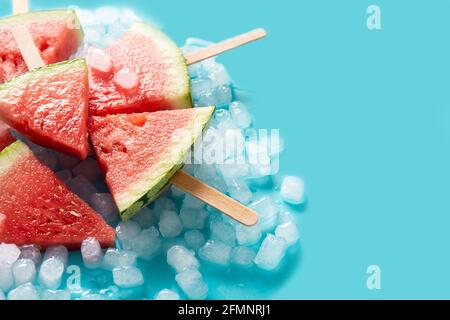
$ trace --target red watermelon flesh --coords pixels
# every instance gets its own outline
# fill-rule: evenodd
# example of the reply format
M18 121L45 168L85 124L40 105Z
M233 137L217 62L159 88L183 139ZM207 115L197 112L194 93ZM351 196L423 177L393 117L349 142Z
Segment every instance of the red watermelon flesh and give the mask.
M0 151L4 150L3 149L11 144L17 140L11 135L9 131L9 127L4 123L0 121Z
M54 174L51 170L39 162L28 147L22 141L17 141L0 152L0 242L11 243L18 245L33 244L39 245L43 248L54 245L63 245L71 249L79 249L83 240L89 237L94 237L105 247L113 247L115 240L115 231L103 221L103 219L76 195L71 192Z
M112 115L101 117L90 117L88 125L91 139L101 167L105 174L107 184L113 196L121 214L123 220L129 219L144 206L154 200L176 172L182 165L182 161L194 142L200 135L214 112L214 107L206 107L148 113Z
M101 115L125 113L150 112L161 110L185 108L192 107L188 72L184 57L179 48L162 32L144 23L136 23L125 35L110 46L108 51L113 67L109 75L100 74L91 68L90 73L90 88L89 115ZM139 85L136 92L126 92L116 85L113 80L115 74L124 69L130 70L139 77Z
M28 70L17 45L10 30L14 24L27 24L34 41L41 53L42 58L46 64L50 64L67 60L77 49L82 42L83 38L83 34L75 12L72 10L55 10L53 11L43 11L17 15L0 20L0 83L10 80Z
M78 59L67 62L51 65L28 72L0 86L0 118L7 124L37 144L83 159L87 157L88 150L87 129L87 112L88 86L87 67L84 60Z

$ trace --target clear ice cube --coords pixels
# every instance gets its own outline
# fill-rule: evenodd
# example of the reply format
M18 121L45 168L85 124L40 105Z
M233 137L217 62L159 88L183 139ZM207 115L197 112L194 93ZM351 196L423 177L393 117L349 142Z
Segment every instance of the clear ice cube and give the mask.
M205 223L207 216L208 218L208 213L206 210L202 209L201 210L191 209L182 208L180 214L180 218L183 225L186 229L202 229L205 227Z
M247 247L241 246L233 248L233 249L231 253L231 263L234 265L245 268L250 268L253 264L254 259L256 256L256 252L253 250Z
M189 249L196 250L200 249L205 243L206 241L205 237L203 233L197 230L189 230L191 231L187 231L184 235L184 238Z
M106 252L103 258L103 262L102 267L107 270L112 270L117 267L131 266L135 266L137 259L137 253L130 251L126 250L122 250L110 248Z
M298 229L296 225L295 221L288 221L284 223L277 226L275 233L276 236L285 240L288 247L294 244L298 241L300 237Z
M182 246L173 246L168 250L167 255L167 263L178 273L182 272L189 268L199 268L200 265L194 253L186 248Z
M12 268L15 284L17 286L30 282L30 283L34 282L34 281L36 277L36 269L35 264L32 260L28 259L19 259L13 264Z
M16 262L19 257L21 253L20 249L15 245L13 244L9 244L1 243L0 246L0 264L4 264L10 266Z
M280 264L285 255L286 251L286 244L285 240L269 233L264 240L256 256L254 261L256 265L260 268L264 270L271 271L276 269Z
M27 284L23 284L12 290L8 293L8 300L40 300L39 292L38 291L34 285L30 283L25 283Z
M132 266L126 266L122 267L114 268L112 272L113 274L113 280L116 285L121 288L127 289L128 288L133 288L138 287L144 284L144 278L141 270L136 267Z
M202 300L207 298L208 292L208 287L203 278L201 274L197 269L193 268L194 269L188 269L176 275L176 281L187 297L192 300Z
M99 267L102 261L103 256L103 252L101 246L99 242L96 238L91 237L86 239L82 242L81 249L81 253L84 265L88 268L94 269Z
M199 249L199 257L203 260L210 263L222 266L228 266L230 262L231 254L232 247L223 243L210 240L203 247Z
M155 300L180 300L180 297L178 293L172 290L168 289L164 289L160 291L155 295Z
M180 218L176 212L174 211L164 211L161 213L159 225L159 230L161 234L164 238L172 238L176 237L181 234L183 230L183 226L181 222Z
M38 274L39 282L42 287L55 290L60 287L63 274L64 270L64 266L63 262L59 259L55 257L50 257L52 258L45 259L41 265L39 271L39 276Z
M294 176L286 176L283 180L280 193L283 200L287 203L297 205L303 203L305 198L305 189L303 180L301 178Z

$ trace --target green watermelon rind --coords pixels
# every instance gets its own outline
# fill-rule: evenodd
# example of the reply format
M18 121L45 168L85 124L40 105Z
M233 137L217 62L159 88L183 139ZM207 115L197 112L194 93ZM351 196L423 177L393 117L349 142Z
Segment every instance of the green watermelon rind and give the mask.
M156 45L159 49L160 61L166 65L167 78L170 82L168 86L165 96L168 100L172 109L177 109L192 108L192 101L190 91L190 80L185 58L182 52L176 44L164 33L160 30L150 25L140 22L138 22L133 24L129 31L136 32L149 38L156 43Z
M0 153L0 177L7 173L12 167L26 155L31 154L31 150L27 146L26 144L18 140L4 149Z
M19 14L0 19L0 31L2 30L9 29L16 24L32 23L43 22L52 20L59 21L66 21L68 28L73 29L77 31L78 39L78 46L83 42L84 34L82 29L81 24L77 16L75 11L70 9L58 9L60 10L40 11L35 11L28 13Z
M51 75L73 70L84 69L87 75L88 71L86 61L83 59L74 59L37 68L29 72L22 74L11 80L0 85L0 100L6 100L9 96L17 93L21 85L27 85Z
M187 139L184 134L179 140L180 141L177 146L172 145L168 153L172 154L176 153L177 157L172 157L172 160L160 164L158 172L152 171L152 174L142 179L143 187L138 187L134 186L128 190L115 195L116 203L119 209L121 219L124 221L131 219L137 212L155 200L164 190L169 183L174 174L183 167L182 161L195 142L202 134L204 130L207 126L214 112L215 107L203 107L201 108L195 108L195 113L190 124L191 135ZM177 142L177 136L173 139ZM133 188L137 190L130 190Z

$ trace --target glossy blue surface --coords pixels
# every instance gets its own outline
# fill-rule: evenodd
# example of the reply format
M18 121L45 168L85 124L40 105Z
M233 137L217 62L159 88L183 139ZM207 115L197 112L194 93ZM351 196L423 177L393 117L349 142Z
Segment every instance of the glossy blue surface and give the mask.
M61 7L72 4L91 8L102 5L124 5L133 8L142 16L150 17L162 23L164 30L181 45L186 37L193 36L216 41L263 25L271 34L266 40L229 53L220 58L240 86L252 92L251 111L259 128L279 128L288 147L281 160L282 173L300 175L306 179L309 200L307 210L298 214L302 234L301 253L298 262L292 262L286 272L273 278L245 275L246 281L254 283L254 293L244 295L277 299L340 298L449 298L450 237L450 82L449 1L353 1L349 0L249 1L230 0L218 3L204 0L126 1L79 1L33 0L33 8ZM366 27L366 8L375 2L382 9L382 31L369 31ZM374 263L382 269L382 290L371 291L366 288L366 268ZM157 287L165 281L173 281L173 275L160 274L156 265L149 273L148 284ZM232 290L227 284L241 280L223 281L229 274L213 281L226 292ZM11 9L2 5L0 14L5 15ZM226 295L217 290L214 296L221 297Z

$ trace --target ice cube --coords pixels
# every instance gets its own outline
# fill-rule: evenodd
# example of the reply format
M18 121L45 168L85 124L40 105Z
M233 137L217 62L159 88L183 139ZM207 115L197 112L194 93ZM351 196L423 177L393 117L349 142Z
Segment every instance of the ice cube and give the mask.
M36 288L33 284L29 283L25 283L27 284L23 284L12 290L8 293L8 300L39 300L40 298L39 294Z
M202 209L205 207L205 203L194 196L187 194L183 201L182 208L195 209Z
M258 213L262 230L266 232L274 229L276 225L278 217L279 209L275 201L272 197L268 196L263 196L258 199L250 204L250 208L254 210Z
M72 174L73 172L74 176L79 176L79 175L83 176L88 179L88 180L93 181L101 177L102 175L99 165L97 161L91 158L87 158L85 161L81 162L72 169Z
M236 242L236 238L235 231L232 225L230 225L221 221L213 221L210 226L211 232L210 236L211 240L218 241L216 242L221 242L230 246L234 246Z
M239 157L227 159L221 164L217 166L220 173L226 180L236 178L247 178L250 172L250 167L245 157L246 156L237 156Z
M208 215L207 211L203 209L199 210L182 208L180 214L180 218L183 225L186 229L203 229L205 226L205 222Z
M241 180L232 178L227 180L228 190L228 194L234 199L245 205L251 202L253 198L253 193L245 182Z
M21 253L20 249L15 245L13 244L9 244L1 243L0 246L0 264L4 264L10 266L14 264L16 262L19 257Z
M119 214L117 207L111 194L107 193L93 193L90 198L90 203L93 209L97 211L104 218L106 222L111 223L118 220Z
M135 237L137 237L141 231L141 227L140 226L137 222L131 220L124 222L120 222L116 228L116 234L121 244L124 249L131 249L131 243Z
M294 176L286 176L283 180L280 193L283 200L287 203L296 205L304 203L305 198L305 192L304 183L302 179L298 177Z
M286 244L285 240L269 233L264 240L256 256L254 261L256 265L260 268L264 270L271 271L276 269L279 265L285 255L286 251Z
M59 171L56 174L56 175L64 184L68 184L69 182L72 178L72 172L70 170L66 169L65 170Z
M84 25L83 28L85 42L90 44L93 45L102 46L102 42L105 35L106 30L105 25L99 22L88 25Z
M69 253L66 247L65 247L61 245L56 245L58 246L52 246L47 248L44 255L44 260L50 259L50 258L54 257L58 259L63 263L64 267L68 266L67 265Z
M132 70L128 68L124 68L115 73L115 74L113 78L113 82L116 86L119 89L129 94L135 93L139 87L139 78L137 74Z
M14 276L15 285L18 286L24 284L28 282L34 282L36 275L36 269L35 264L32 260L28 259L20 259L16 261L12 267L13 276Z
M201 259L210 263L222 266L228 266L230 262L232 248L229 246L223 243L210 240L203 247L199 249L199 256Z
M252 121L251 116L247 109L245 105L241 102L235 101L237 102L232 102L229 107L229 110L232 118L236 125L240 128L246 129L247 128L251 126Z
M205 243L206 241L205 237L202 232L201 232L197 230L190 230L192 231L188 231L184 234L184 238L189 249L196 250L200 249Z
M105 7L100 7L95 10L95 16L96 20L101 22L106 25L109 25L114 23L119 20L120 14L119 15L119 11L116 7L108 6L103 6Z
M106 77L112 73L113 65L112 60L109 54L105 50L97 48L91 47L88 50L86 58L87 63L91 68L94 73L102 77Z
M172 185L170 189L171 189L171 191L172 195L176 198L181 198L185 196L186 194L185 192L173 185Z
M117 267L130 266L135 266L137 258L137 253L127 250L122 250L110 248L106 252L103 258L103 262L102 267L107 270L112 270Z
M240 129L227 129L229 130L225 130L224 134L225 142L225 157L228 159L232 158L232 159L236 158L240 156L244 153L245 149L245 139Z
M149 260L156 256L161 252L161 248L162 244L158 230L154 227L150 227L152 228L142 230L139 235L138 235L132 239L132 250L137 253L139 257L145 260Z
M206 94L210 94L211 93L213 89L211 80L207 78L193 78L195 79L191 79L191 93L194 99L195 100L202 96Z
M141 270L133 266L124 266L122 267L114 268L112 272L113 274L113 280L115 284L119 287L124 289L138 287L144 284L144 278Z
M285 240L288 247L294 244L298 241L300 237L298 229L295 223L295 221L288 221L284 223L277 226L275 233L276 236Z
M256 252L253 250L247 247L241 246L233 248L233 249L231 253L231 260L232 264L233 264L240 267L247 268L251 267L253 264L254 259L256 256Z
M239 245L246 246L250 246L256 244L260 241L262 234L261 226L260 224L254 225L256 226L248 227L240 224L236 226L236 235Z
M0 290L0 301L6 300L6 297L2 290Z
M214 105L219 106L223 106L227 105L231 103L233 99L233 96L232 91L229 85L218 86L214 91L213 94Z
M99 242L96 238L91 237L86 239L82 242L81 249L82 258L85 266L88 268L94 269L99 267L102 261L103 256L103 252L101 246Z
M81 175L79 175L69 181L68 185L70 189L84 200L84 201L89 202L92 194L97 193L97 191L94 185L85 177Z
M182 272L189 268L199 268L200 265L193 252L182 246L173 246L168 250L167 255L167 263L178 273Z
M226 86L230 84L231 80L227 71L223 65L218 63L216 63L209 73L209 77L211 80L213 86L216 87Z
M81 161L76 158L65 154L59 153L57 153L57 155L61 168L65 170L69 170L71 169Z
M221 124L222 124L228 121L231 121L231 115L228 109L218 109L214 114L212 121L212 126L221 130Z
M13 287L14 283L14 277L12 271L12 267L11 265L1 264L0 262L0 291L7 292Z
M153 211L147 207L146 207L142 209L131 219L136 222L143 228L149 228L157 223L157 218Z
M192 300L202 300L207 298L208 292L208 287L203 279L201 274L198 270L194 268L195 269L188 269L176 275L176 281L187 297Z
M160 217L159 228L159 230L161 234L164 238L172 238L176 237L182 233L183 227L180 218L176 212L174 211L163 211Z
M176 208L176 206L174 202L168 198L164 197L157 199L154 204L153 210L158 217L164 211L177 211Z
M42 163L54 171L58 169L59 165L59 162L57 157L55 153L49 150L45 150L37 154L37 157L40 161Z
M68 290L52 290L46 289L48 290L43 290L41 293L41 299L44 300L60 301L64 301L71 300L71 292Z
M50 257L52 258L45 259L41 265L39 271L39 281L42 287L55 290L60 287L63 274L64 270L64 266L63 262L59 259L55 257Z
M155 299L156 300L180 300L180 297L178 293L174 291L167 289L163 289L156 294Z

